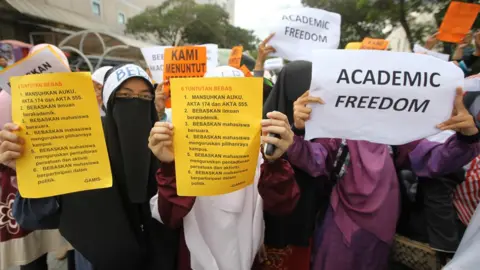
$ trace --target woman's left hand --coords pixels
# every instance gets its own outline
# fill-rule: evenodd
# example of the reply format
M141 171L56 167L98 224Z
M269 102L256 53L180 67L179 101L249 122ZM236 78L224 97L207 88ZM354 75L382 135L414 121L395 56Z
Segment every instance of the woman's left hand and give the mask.
M444 130L453 130L462 134L466 136L472 136L478 134L479 131L476 125L473 117L466 108L463 101L463 92L462 88L457 88L454 106L452 113L452 117L446 121L438 125L437 128Z
M281 157L288 149L293 143L293 139L294 135L286 115L278 111L274 111L266 114L268 119L261 121L262 129L262 143L265 144L265 143L272 144L276 146L276 148L274 152L271 156L265 155L265 158L269 160L275 160ZM268 136L269 133L275 134L279 135L279 138L275 137Z

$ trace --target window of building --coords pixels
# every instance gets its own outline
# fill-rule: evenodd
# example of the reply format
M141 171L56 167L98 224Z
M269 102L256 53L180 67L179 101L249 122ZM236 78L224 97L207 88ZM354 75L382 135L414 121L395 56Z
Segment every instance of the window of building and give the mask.
M101 16L101 5L100 0L92 0L92 10L93 14L98 15L96 16Z
M126 24L126 18L124 13L120 12L118 13L118 17L117 19L119 24Z

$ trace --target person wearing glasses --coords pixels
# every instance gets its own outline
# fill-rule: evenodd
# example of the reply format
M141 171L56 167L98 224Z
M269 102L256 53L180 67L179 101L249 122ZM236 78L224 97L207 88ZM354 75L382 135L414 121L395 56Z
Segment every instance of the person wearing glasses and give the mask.
M131 64L111 68L106 74L103 89L103 104L106 109L106 115L102 119L113 178L113 184L111 188L67 194L56 198L46 198L57 202L52 205L58 205L57 211L49 215L35 212L35 203L39 201L23 199L14 214L21 225L33 220L45 222L57 215L59 231L69 242L91 265L76 270L130 270L135 269L150 270L171 270L175 269L179 232L168 228L152 218L148 200L157 193L156 174L161 165L148 148L148 139L151 130L158 118L154 102L154 87L147 73L141 67ZM20 139L14 132L14 128L7 127L0 134L0 141L9 141L6 151L0 151L0 163L10 163L14 160L5 153L21 151Z

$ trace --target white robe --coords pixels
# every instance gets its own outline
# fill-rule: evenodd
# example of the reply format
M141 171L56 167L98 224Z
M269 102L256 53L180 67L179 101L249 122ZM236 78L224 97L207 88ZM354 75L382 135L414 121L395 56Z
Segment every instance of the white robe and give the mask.
M183 223L186 243L190 253L192 270L250 270L256 255L263 242L264 227L263 212L263 201L258 192L258 183L260 176L260 165L264 162L260 154L258 161L254 180L254 184L232 193L216 196L197 197L194 205L188 215L184 217ZM152 217L162 222L158 209L158 194L151 199Z

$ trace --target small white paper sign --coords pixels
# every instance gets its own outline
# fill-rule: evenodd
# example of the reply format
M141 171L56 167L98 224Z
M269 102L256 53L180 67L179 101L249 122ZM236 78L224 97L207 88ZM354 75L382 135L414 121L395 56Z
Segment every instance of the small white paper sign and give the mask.
M266 60L264 64L264 69L268 71L274 71L283 69L284 63L282 58L272 58L267 60Z
M310 60L310 55L313 50L318 49L337 49L339 45L341 33L341 18L340 14L329 12L324 10L304 7L292 8L282 10L274 19L274 24L271 29L271 33L275 33L274 37L270 40L269 44L275 48L276 52L271 56L277 56L291 61L298 60Z
M164 57L164 51L166 48L170 48L173 46L153 46L155 47L142 48L141 51L150 71L152 76L153 80L157 82L162 82L163 80Z
M200 46L205 46L207 49L207 72L210 70L212 70L218 66L218 45L216 44L205 44Z
M415 44L414 47L413 51L416 53L420 53L429 55L440 59L445 61L449 61L450 56L447 54L445 54L434 51L429 50L423 47L418 44Z
M479 92L480 90L480 77L474 77L472 78L466 78L464 83L464 87L463 90L467 92Z
M0 72L0 88L10 94L11 92L10 84L9 79L15 76L21 76L33 74L51 73L64 72L70 72L70 68L64 64L64 63L56 53L48 46L38 51L18 62L1 71Z
M399 145L430 136L439 132L436 126L449 118L452 111L456 88L463 86L463 73L459 68L452 64L433 57L418 54L382 51L358 50L318 50L313 52L312 61L312 81L309 94L322 98L326 104L322 105L318 104L312 105L311 120L306 122L306 139L321 138L341 138L355 140L364 140L381 144Z

